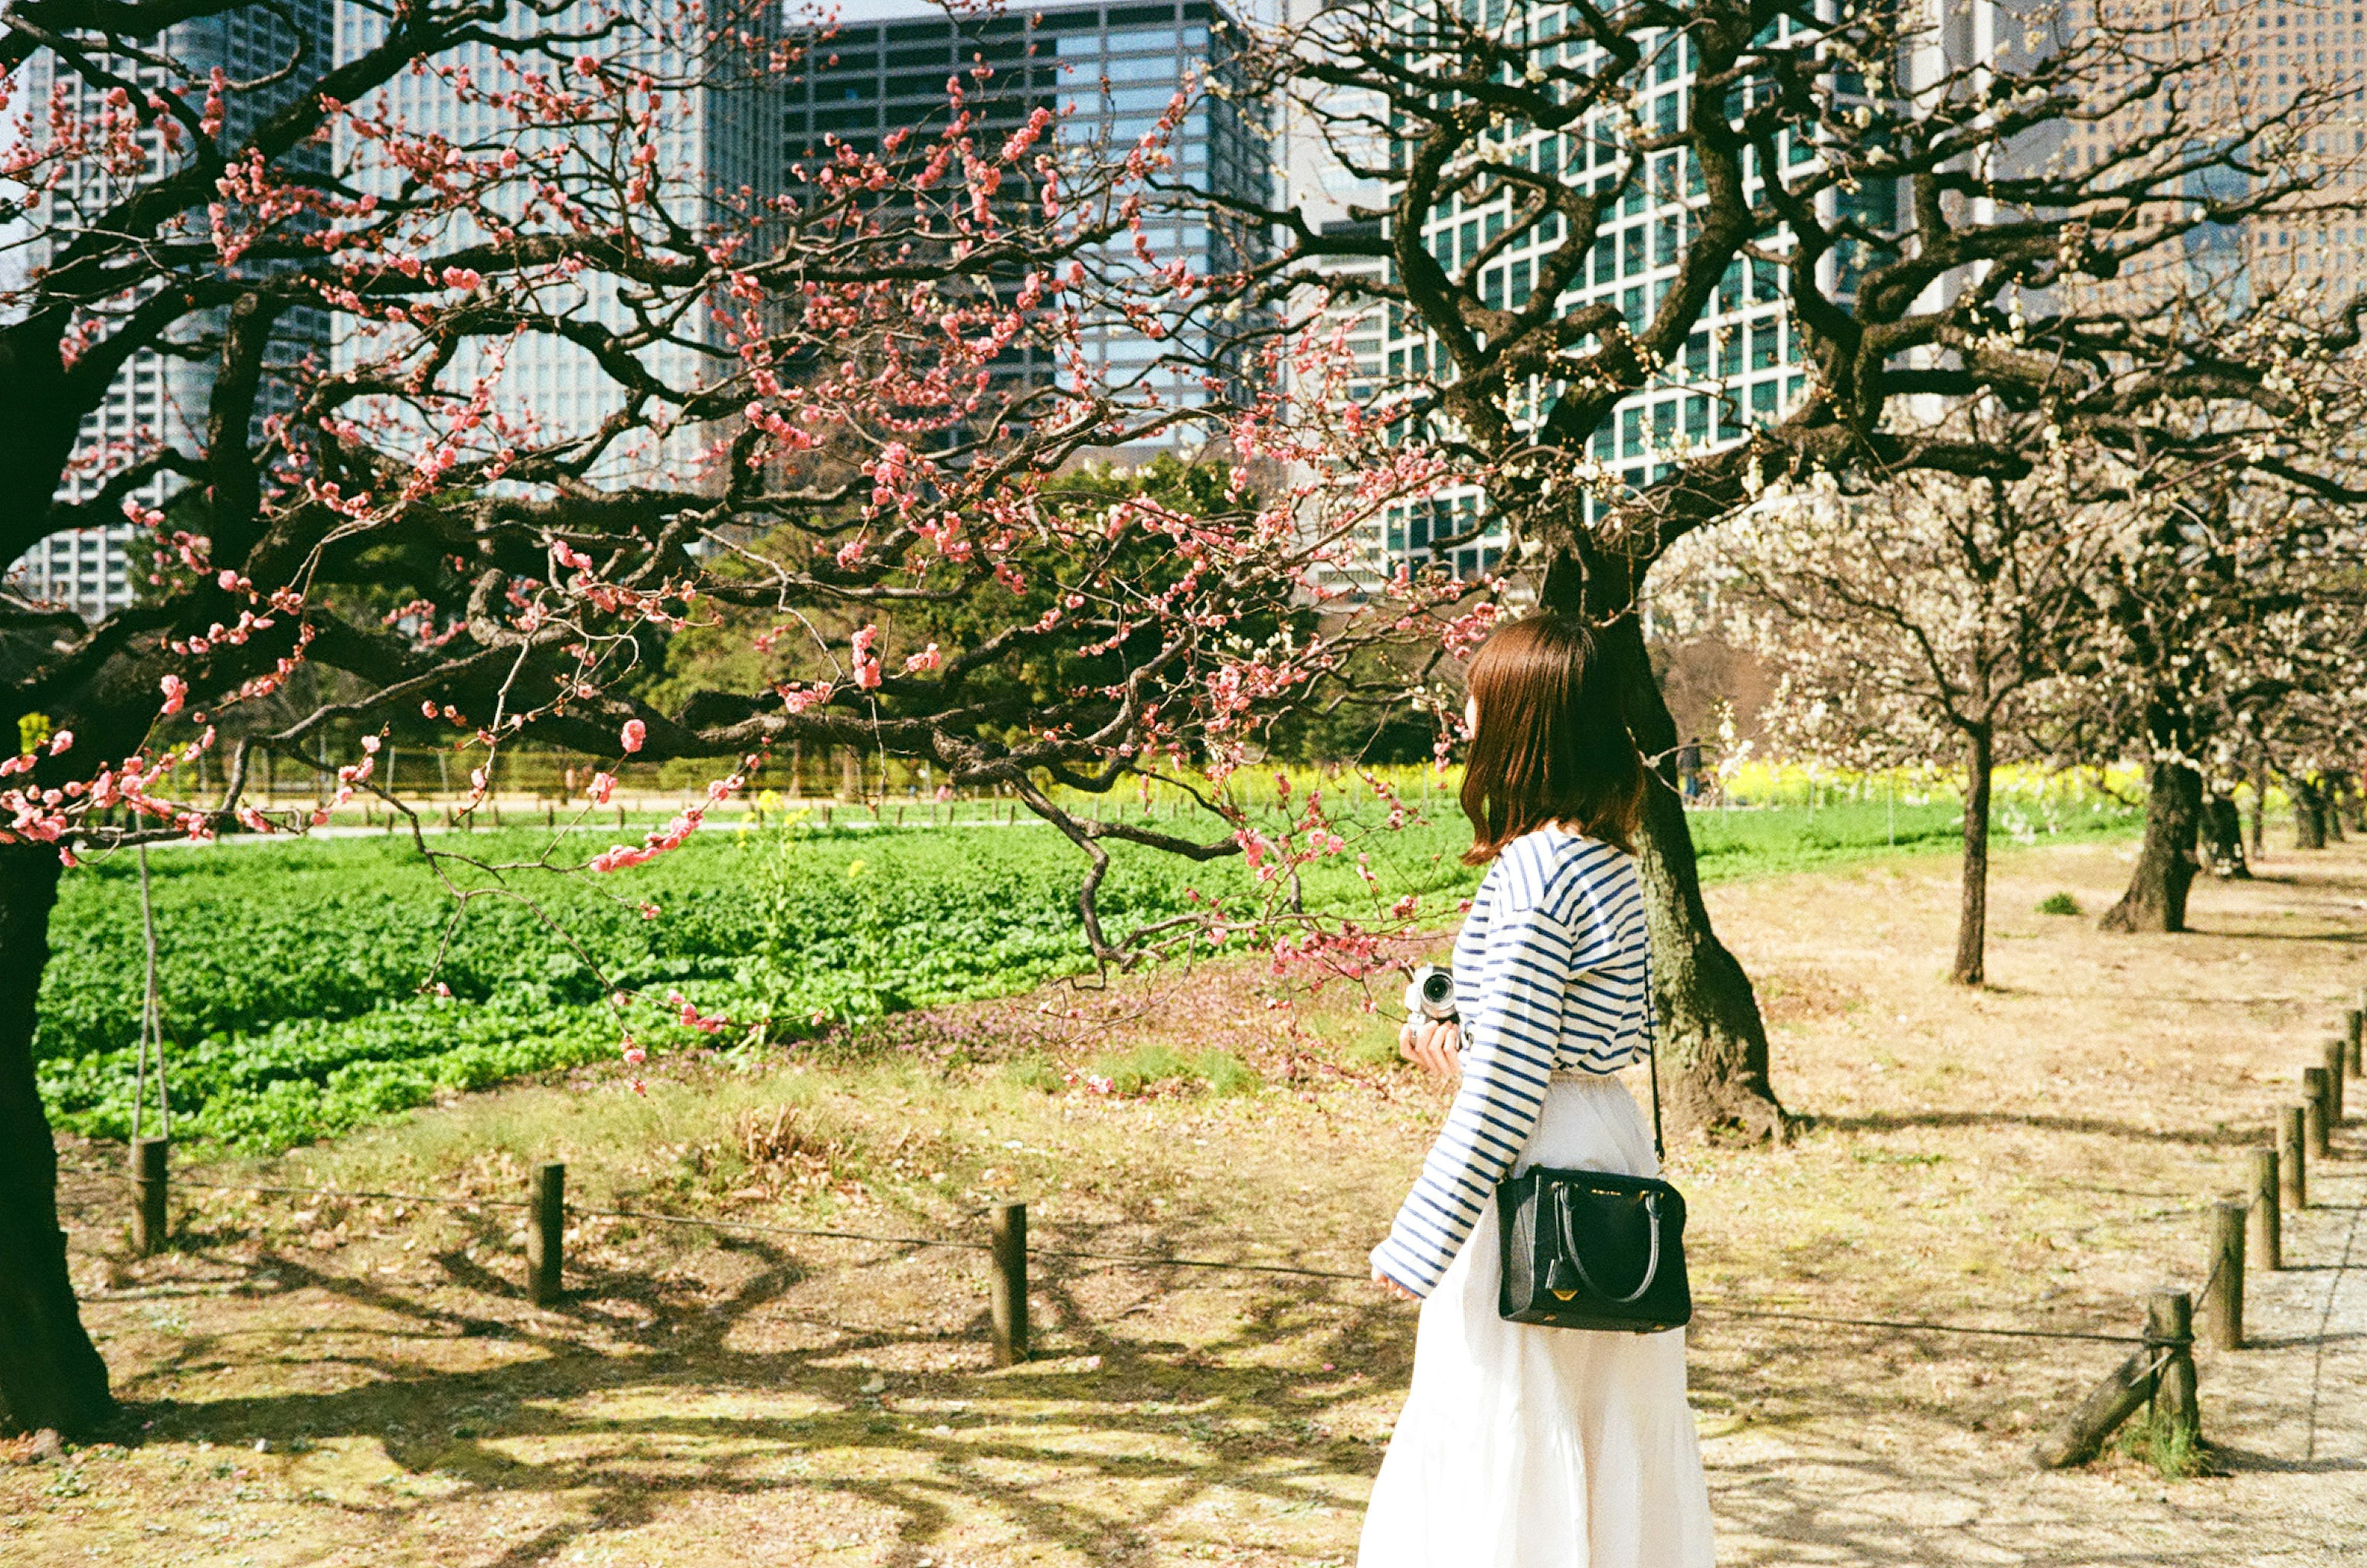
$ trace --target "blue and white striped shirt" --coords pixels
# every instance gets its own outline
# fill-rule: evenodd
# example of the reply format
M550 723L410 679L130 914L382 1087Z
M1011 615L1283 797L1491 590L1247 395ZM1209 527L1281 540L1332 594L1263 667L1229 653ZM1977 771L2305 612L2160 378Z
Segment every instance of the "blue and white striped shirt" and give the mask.
M1601 841L1551 826L1523 835L1506 847L1483 880L1455 945L1454 976L1463 1037L1460 1088L1415 1186L1400 1208L1387 1238L1371 1254L1375 1268L1418 1295L1429 1295L1464 1244L1537 1124L1548 1079L1556 1072L1606 1074L1644 1060L1651 1045L1648 926L1636 863L1630 855Z

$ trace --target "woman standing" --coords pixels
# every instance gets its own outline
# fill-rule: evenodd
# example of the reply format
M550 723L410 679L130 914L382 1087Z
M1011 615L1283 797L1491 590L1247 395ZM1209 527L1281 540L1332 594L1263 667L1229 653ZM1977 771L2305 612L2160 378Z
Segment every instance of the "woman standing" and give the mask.
M1454 975L1460 1023L1408 1024L1400 1049L1433 1072L1462 1077L1449 1115L1387 1239L1372 1254L1375 1282L1394 1295L1422 1299L1411 1388L1372 1495L1362 1539L1359 1568L1709 1568L1713 1529L1685 1382L1682 1330L1644 1337L1519 1325L1500 1318L1496 1184L1532 1165L1657 1176L1652 1132L1614 1071L1644 1060L1652 1047L1648 931L1631 841L1647 776L1580 624L1540 614L1508 624L1483 646L1468 670L1470 755L1460 801L1476 831L1470 863L1492 861L1455 946Z

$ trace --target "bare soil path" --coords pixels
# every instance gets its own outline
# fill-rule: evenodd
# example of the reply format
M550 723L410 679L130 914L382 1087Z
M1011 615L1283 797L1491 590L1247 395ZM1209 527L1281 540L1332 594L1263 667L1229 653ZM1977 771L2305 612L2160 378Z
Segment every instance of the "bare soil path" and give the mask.
M984 1280L977 1255L584 1221L571 1240L571 1296L547 1312L524 1303L513 1213L191 1192L179 1253L128 1259L114 1151L69 1149L76 1277L142 1441L0 1467L0 1563L878 1565L1343 1563L1407 1375L1411 1317L1359 1285L1043 1258L1036 1267L1037 1359L997 1371L983 1350ZM2067 1475L2031 1468L2032 1439L2120 1357L2114 1346L1854 1329L1722 1315L1723 1305L2000 1325L2132 1331L2150 1289L2199 1282L2210 1201L2242 1185L2245 1155L2367 974L2367 848L2274 857L2258 882L2199 887L2191 935L2127 940L2033 908L2058 890L2100 911L2126 871L2120 846L2012 850L1999 858L1995 986L1968 995L1943 979L1954 919L1952 862L1911 859L1715 889L1717 917L1763 987L1785 1100L1815 1122L1786 1149L1676 1151L1696 1224L1693 1383L1728 1564L2290 1564L2367 1562L2367 1122L2354 1120L2286 1236L2291 1270L2252 1281L2253 1349L2200 1357L2205 1432L2217 1472L2169 1483L2123 1454ZM533 1158L564 1156L587 1200L908 1234L962 1234L991 1194L1025 1194L1046 1246L1357 1266L1420 1158L1439 1100L1373 1061L1376 1023L1328 998L1292 1040L1236 969L1155 991L983 1010L965 1026L979 1063L925 1052L858 1067L682 1074L639 1100L610 1083L487 1094L284 1164L277 1176L455 1195L513 1196ZM1230 1048L1266 1076L1260 1094L1109 1100L1059 1082L1114 1040L1083 1028L1101 1009L1127 1041ZM787 1105L798 1136L749 1160L750 1131Z

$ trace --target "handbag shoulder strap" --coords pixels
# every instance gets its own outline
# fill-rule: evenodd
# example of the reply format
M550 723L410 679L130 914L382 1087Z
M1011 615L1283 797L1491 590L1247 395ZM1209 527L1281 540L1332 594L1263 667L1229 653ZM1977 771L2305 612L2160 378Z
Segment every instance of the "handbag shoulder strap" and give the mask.
M1652 1095L1653 1129L1656 1161L1664 1168L1666 1159L1662 1123L1660 1088L1658 1071L1658 1026L1656 996L1652 981L1650 962L1648 950L1645 971L1645 1026L1646 1044Z

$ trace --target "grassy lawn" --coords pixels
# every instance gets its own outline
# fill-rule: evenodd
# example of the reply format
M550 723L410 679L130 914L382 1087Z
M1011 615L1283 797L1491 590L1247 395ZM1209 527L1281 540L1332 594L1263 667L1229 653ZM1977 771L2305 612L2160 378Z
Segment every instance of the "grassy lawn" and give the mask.
M832 828L733 817L651 865L606 876L567 872L617 832L551 833L528 828L435 836L441 874L405 840L367 837L158 851L149 857L161 942L160 992L181 1140L259 1155L331 1136L495 1083L612 1063L627 1033L655 1055L748 1045L773 1049L910 1010L1017 993L1086 968L1074 899L1083 861L1048 827L900 828L841 808ZM138 866L121 856L70 874L56 915L38 1042L44 1092L57 1125L85 1136L125 1136L142 982ZM1960 816L1946 800L1698 812L1693 821L1705 879L1731 880L1952 847ZM1468 834L1441 789L1400 831L1381 827L1350 784L1348 847L1308 868L1308 907L1372 921L1406 893L1419 897L1421 923L1447 924L1479 874L1457 861ZM1184 915L1209 898L1246 914L1268 893L1237 858L1202 865L1121 844L1100 901L1106 930ZM2000 812L2001 831L2062 841L2127 831L2127 813L2093 803ZM684 1027L676 997L730 1025L715 1034Z

